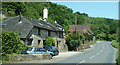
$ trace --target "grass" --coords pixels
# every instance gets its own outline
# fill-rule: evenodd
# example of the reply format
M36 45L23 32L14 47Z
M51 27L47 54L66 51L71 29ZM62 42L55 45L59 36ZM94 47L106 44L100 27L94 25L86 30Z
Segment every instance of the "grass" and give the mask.
M95 42L90 42L90 45L92 45L96 44L96 40Z
M118 51L119 45L119 43L115 40L114 39L111 43L112 46L117 49L116 60L116 61L118 64L119 65L120 64L119 53L119 49Z
M119 53L119 51L117 49L116 60L118 64L119 65L120 65Z
M119 43L115 40L114 39L111 43L112 46L118 49L118 48L119 44L118 46Z

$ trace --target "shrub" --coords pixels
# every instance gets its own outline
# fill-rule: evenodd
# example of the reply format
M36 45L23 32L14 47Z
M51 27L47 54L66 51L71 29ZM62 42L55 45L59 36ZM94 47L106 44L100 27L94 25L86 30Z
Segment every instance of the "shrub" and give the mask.
M76 33L74 32L70 33L66 38L66 44L68 45L68 49L71 51L72 50L76 50L80 45L80 34L81 33L77 32L77 36L76 38Z
M77 48L79 45L78 41L76 40L71 40L70 43L70 48L73 50L77 50Z
M114 39L111 43L112 46L116 48L118 48L118 44L120 44L115 40Z
M2 31L2 55L3 59L2 57L3 60L7 60L6 56L7 58L7 54L20 54L22 51L23 50L26 48L25 44L22 43L18 35L15 33L14 32Z
M120 63L119 53L120 51L117 50L116 59L116 61L118 64L119 65Z
M85 36L82 34L80 34L80 37L81 41L85 41Z
M47 37L45 42L45 46L55 46L55 40L53 38L49 37Z
M115 40L114 39L111 43L112 46L118 49L119 49L119 43ZM116 59L116 63L117 61L118 65L120 64L119 54L119 50L117 50Z

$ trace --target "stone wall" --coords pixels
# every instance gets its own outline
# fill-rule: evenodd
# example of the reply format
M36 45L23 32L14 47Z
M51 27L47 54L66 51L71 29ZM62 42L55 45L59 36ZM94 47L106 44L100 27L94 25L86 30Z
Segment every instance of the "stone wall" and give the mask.
M56 37L56 32L51 31L50 33L50 37Z
M65 44L65 38L58 38L56 39L56 38L53 38L56 41L56 47L57 47L57 41L59 41L59 43L58 43L58 49L60 52L67 52L68 51L68 47L67 44ZM58 40L56 41L56 40Z
M38 33L38 28L36 27L34 27L31 31L28 36L28 38L29 40L29 38L32 39L32 42L28 42L28 41L27 39L27 43L30 43L32 47L33 46L42 47L44 46L43 41L43 40L47 39L45 38L49 36L48 35L49 31L44 29L39 29L39 31ZM55 41L56 45L56 49L57 47L59 51L62 52L68 51L68 48L66 44L65 43L65 39L63 37L63 32L60 32L50 31L50 37L52 37ZM39 33L40 35L37 34ZM56 33L57 33L57 34L56 35ZM62 38L59 38L60 37Z
M44 38L48 37L48 30L42 29L40 29L40 37L46 39Z
M24 61L37 60L49 60L53 58L49 55L51 54L37 54L31 55L23 54L21 55L10 55L9 58L12 62Z

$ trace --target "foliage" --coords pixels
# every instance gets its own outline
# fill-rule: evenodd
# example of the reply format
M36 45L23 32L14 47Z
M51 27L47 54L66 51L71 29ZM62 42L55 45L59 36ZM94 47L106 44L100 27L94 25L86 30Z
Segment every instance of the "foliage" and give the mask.
M116 48L117 48L116 60L118 64L119 65L120 63L119 52L118 48L119 50L119 42L118 44L117 40L113 40L111 43L112 46Z
M45 43L46 45L44 46L55 46L55 40L53 38L49 37L47 37Z
M120 51L118 50L117 49L116 60L118 64L119 65L120 63L119 53Z
M82 34L80 34L80 38L82 42L83 41L85 40L85 36Z
M119 46L119 43L115 40L114 39L111 43L112 46L116 48L120 47Z
M77 18L77 23L78 25L85 24L90 24L91 26L92 34L93 32L96 37L96 39L111 41L116 39L117 38L116 35L116 28L118 28L118 20L111 19L107 18L99 18L89 17L88 14L84 13L81 13L77 11L78 12L73 13L73 10L70 8L66 7L66 6L55 3L47 2L2 2L3 6L2 4L3 11L7 11L9 14L9 16L15 16L19 15L19 12L22 12L22 15L25 16L38 20L40 18L44 19L43 18L43 11L44 7L47 7L48 9L48 19L47 21L53 24L55 24L54 21L57 21L57 23L63 26L65 30L66 35L70 33L69 29L69 25L71 25L75 24L75 15ZM90 40L92 36L90 36L88 40ZM86 36L85 34L85 38L86 40Z
M22 52L22 50L24 50L26 47L25 44L24 44L20 40L19 36L15 33L14 32L2 31L2 56L3 58L2 58L3 60L7 60L7 57L6 56L7 56L7 54L20 54ZM6 58L6 59L5 59Z
M85 39L81 37L80 39L80 34L81 33L77 32L77 36L76 37L76 32L72 32L69 34L68 35L66 38L66 44L67 44L69 48L67 48L71 51L72 50L77 50L77 49L80 45L80 41ZM83 35L83 37L84 37L84 36Z
M92 45L96 44L96 42L90 42L90 45Z

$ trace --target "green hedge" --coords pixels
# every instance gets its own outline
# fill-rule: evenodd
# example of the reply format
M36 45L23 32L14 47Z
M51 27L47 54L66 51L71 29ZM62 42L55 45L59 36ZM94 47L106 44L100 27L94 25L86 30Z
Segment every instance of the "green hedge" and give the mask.
M5 31L2 31L2 60L9 61L8 56L8 54L21 54L22 50L24 50L26 48L25 44L22 43L17 33Z

